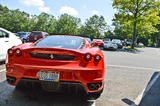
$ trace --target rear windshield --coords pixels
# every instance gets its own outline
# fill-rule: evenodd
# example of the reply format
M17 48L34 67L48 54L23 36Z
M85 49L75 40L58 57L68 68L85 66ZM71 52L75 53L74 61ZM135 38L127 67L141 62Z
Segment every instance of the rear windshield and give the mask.
M40 32L32 32L30 36L38 37L42 37L42 33Z
M91 39L90 38L86 38L89 43L91 43Z
M111 43L108 41L104 41L104 43Z
M47 36L47 37L37 42L34 46L35 47L41 47L54 48L58 48L73 49L77 49L81 48L82 45L84 41L83 39L77 37L65 36Z
M117 39L113 39L112 42L117 43L121 43L121 41Z
M28 33L16 33L16 35L20 37L27 36Z

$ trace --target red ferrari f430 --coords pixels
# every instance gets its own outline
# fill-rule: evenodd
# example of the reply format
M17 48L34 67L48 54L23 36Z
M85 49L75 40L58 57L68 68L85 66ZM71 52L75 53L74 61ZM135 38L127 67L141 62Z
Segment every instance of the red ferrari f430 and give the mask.
M38 42L32 43L25 43L18 46L12 48L8 50L8 53L6 62L6 66L7 72L6 71L7 82L11 85L17 86L20 81L25 81L32 82L36 81L41 84L42 88L45 88L52 89L47 87L49 86L50 84L53 89L60 89L64 87L71 87L69 86L63 86L66 85L70 85L79 86L79 85L83 88L86 93L88 97L92 95L95 99L99 97L100 96L102 92L104 87L105 65L104 55L98 47L91 47L89 43L86 39L86 38L76 36L62 35L55 35L51 36L48 36L37 41Z

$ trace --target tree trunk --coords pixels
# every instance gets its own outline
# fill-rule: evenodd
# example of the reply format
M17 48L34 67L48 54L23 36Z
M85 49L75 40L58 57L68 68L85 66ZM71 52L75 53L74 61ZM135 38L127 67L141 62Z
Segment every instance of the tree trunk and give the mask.
M132 42L132 48L133 50L135 46L135 42L136 30L136 21L134 21L133 29Z
M160 39L158 39L158 43L157 47L160 47Z

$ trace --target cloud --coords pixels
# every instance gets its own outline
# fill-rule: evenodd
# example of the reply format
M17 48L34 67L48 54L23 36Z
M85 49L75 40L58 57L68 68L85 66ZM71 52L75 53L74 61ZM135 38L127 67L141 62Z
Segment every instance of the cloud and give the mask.
M42 0L20 0L21 3L27 6L39 7L44 6L44 1Z
M39 11L44 12L50 12L50 8L45 6L44 3L44 1L42 0L20 0L21 3L29 7L34 7L38 9Z
M97 16L100 12L96 10L92 10L92 14L95 14L93 15L97 14Z
M42 12L46 12L46 13L50 12L50 8L46 7L39 7L38 10Z
M59 10L61 14L67 13L67 14L75 16L79 14L78 11L71 7L65 6L63 8L62 6L60 10Z

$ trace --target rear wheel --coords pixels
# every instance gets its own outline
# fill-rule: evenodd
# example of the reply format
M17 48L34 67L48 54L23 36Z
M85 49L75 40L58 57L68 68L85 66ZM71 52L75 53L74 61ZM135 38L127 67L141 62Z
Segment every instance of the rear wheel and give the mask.
M25 83L21 81L16 85L15 89L18 90L22 90L26 88L27 87Z

